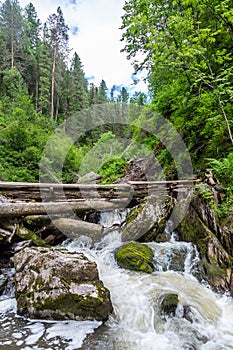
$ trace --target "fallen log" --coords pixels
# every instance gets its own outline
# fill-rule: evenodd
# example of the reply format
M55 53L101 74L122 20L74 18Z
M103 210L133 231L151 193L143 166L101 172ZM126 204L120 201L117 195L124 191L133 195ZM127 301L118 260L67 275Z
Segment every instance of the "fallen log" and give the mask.
M81 220L77 220L64 218L58 218L60 219L53 220L52 223L54 225L66 236L69 238L74 239L79 237L83 235L90 237L94 242L98 241L102 238L103 230L103 226L98 224L86 222Z
M105 198L109 199L122 198L130 198L132 195L133 189L130 185L124 184L98 185L100 184L73 184L51 183L34 183L12 182L0 182L0 191L1 195L10 201L20 200L29 201L31 200L40 201L43 199L47 201L61 201L77 199L98 199Z
M87 211L107 211L117 209L123 209L127 205L127 201L121 200L117 201L117 200L108 201L104 200L79 200L81 201L69 202L30 202L24 203L20 202L14 203L0 203L0 217L16 217L32 215L43 215L50 214L48 215L59 214L69 214L73 212L80 213Z
M11 202L18 200L22 200L28 202L32 200L39 202L43 200L50 201L63 202L67 200L72 202L73 200L84 199L88 200L93 199L97 200L103 198L110 199L133 198L139 198L147 196L148 192L163 193L170 190L172 191L181 186L190 187L201 180L196 179L186 179L182 180L158 181L129 181L128 183L103 185L97 184L74 184L52 183L35 183L13 182L0 182L0 194L7 200Z

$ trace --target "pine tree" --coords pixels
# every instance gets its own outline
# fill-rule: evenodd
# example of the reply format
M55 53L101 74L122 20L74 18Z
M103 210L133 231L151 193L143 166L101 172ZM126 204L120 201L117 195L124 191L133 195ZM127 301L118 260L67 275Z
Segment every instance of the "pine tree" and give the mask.
M51 47L48 41L48 30L46 24L45 24L43 28L43 38L39 45L38 54L39 77L38 96L38 108L41 114L45 114L46 115L50 113L50 96L51 74L51 62L52 52Z
M64 61L68 57L69 51L68 43L69 39L68 34L68 28L65 22L62 11L59 6L56 14L50 15L47 21L48 31L49 37L49 41L52 47L53 53L52 61L51 92L51 119L55 118L54 117L55 107L55 87L56 69L60 61Z
M117 101L123 103L127 103L129 99L129 94L126 88L124 87L122 87L120 94L117 98Z
M88 107L88 98L87 81L86 81L82 66L81 61L77 53L75 52L72 62L69 77L70 82L69 83L69 112L70 114Z
M107 102L108 101L107 92L108 89L105 81L103 80L102 80L98 88L97 98L97 102L98 104Z
M115 101L115 96L114 96L116 89L116 85L113 85L110 92L110 99L111 101Z
M6 43L7 55L6 59L8 63L8 67L13 69L15 66L19 69L21 68L20 63L20 59L22 58L23 44L24 21L23 19L22 10L17 0L5 0L0 9L0 25L2 30L2 34L5 42Z
M38 60L41 41L40 37L41 27L41 23L37 16L36 10L33 4L31 3L25 7L25 43L26 41L25 50L25 65L24 72L25 80L27 84L29 91L33 96L36 110L38 109L39 89L39 62Z
M98 89L93 83L90 83L89 90L89 105L91 106L97 103Z
M7 68L7 53L6 40L3 32L1 26L0 28L0 70L3 70Z

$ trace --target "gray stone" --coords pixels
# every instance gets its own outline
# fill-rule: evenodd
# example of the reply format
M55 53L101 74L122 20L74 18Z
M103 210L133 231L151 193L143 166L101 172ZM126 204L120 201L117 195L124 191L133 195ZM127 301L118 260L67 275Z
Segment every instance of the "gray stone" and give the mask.
M61 249L36 247L27 247L15 255L13 260L16 271L15 278L17 306L18 306L18 313L27 317L58 320L74 319L75 320L94 320L102 321L106 320L112 311L112 308L109 291L104 287L102 282L99 278L97 267L95 263L88 260L83 254L70 252L65 249Z
M166 224L171 212L173 205L173 201L171 197L167 196L159 195L161 196L152 196L148 197L139 205L133 208L127 217L126 221L126 225L122 232L122 240L124 241L139 240L144 242L155 241L160 242L166 240L164 232ZM168 241L170 237L167 237Z

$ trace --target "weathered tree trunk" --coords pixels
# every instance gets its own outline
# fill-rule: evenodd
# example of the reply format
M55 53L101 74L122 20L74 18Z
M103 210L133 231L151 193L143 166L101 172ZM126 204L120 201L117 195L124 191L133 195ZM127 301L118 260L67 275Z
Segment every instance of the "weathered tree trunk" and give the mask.
M73 211L79 213L92 210L105 211L112 210L125 207L125 201L114 201L96 200L94 201L87 201L65 202L58 202L36 203L32 202L28 203L0 203L0 217L16 217L32 215L59 214L68 214Z
M103 227L100 225L83 221L82 220L78 220L63 218L58 218L60 219L53 220L52 223L65 235L69 238L73 238L71 239L77 238L83 235L90 237L95 241L99 241L102 237L103 231Z
M55 118L54 117L54 103L55 87L55 74L56 64L57 48L55 44L54 47L53 58L52 73L51 90L51 119Z
M38 183L8 182L0 182L0 194L4 197L9 200L23 200L28 201L32 200L41 201L41 198L46 199L46 201L61 201L79 199L94 199L107 198L111 199L116 198L130 198L133 190L132 187L126 184L105 185L93 184L73 184L51 183Z

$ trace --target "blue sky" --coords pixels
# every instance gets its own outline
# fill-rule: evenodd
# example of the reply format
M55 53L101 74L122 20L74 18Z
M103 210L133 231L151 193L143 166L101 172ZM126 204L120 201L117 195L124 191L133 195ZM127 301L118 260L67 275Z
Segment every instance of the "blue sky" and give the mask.
M72 52L76 51L80 57L87 77L97 85L103 78L106 82L109 89L114 85L133 86L132 76L133 70L131 63L126 58L126 54L119 52L123 48L123 44L120 40L122 33L119 29L121 25L121 17L123 13L122 8L125 0L30 0L19 0L21 6L25 7L29 2L33 3L42 22L44 22L50 14L55 13L58 6L62 8L66 23L70 29L70 47L73 48ZM137 91L145 91L146 88L144 83L139 83L134 89Z

